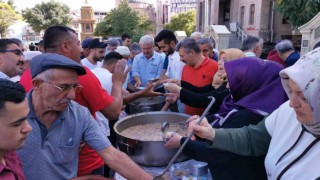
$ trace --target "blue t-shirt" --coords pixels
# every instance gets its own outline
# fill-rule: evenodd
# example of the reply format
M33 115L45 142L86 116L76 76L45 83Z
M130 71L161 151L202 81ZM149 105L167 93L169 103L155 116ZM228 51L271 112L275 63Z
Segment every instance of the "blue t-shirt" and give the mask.
M30 112L27 119L33 130L29 134L23 147L17 151L22 162L23 166L23 170L28 180L47 179L68 179L76 177L78 168L78 153L80 142L83 140L93 149L97 151L103 150L111 145L109 141L102 133L93 117L91 115L88 109L73 101L70 104L58 117L48 130L43 123L36 117L32 104L31 94L33 90L27 95L28 103L29 101Z
M141 53L135 56L132 67L132 73L133 77L135 76L139 76L141 81L141 86L144 87L145 87L150 79L159 78L162 72L164 62L164 58L158 53L154 51L154 52L153 56L149 59L148 59Z

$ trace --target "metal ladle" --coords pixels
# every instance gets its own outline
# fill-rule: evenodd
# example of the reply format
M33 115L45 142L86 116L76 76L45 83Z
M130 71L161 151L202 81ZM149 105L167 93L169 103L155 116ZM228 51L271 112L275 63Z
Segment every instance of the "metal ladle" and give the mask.
M154 177L153 180L165 180L165 178L163 177L165 174L170 168L170 167L178 157L181 153L184 148L188 142L194 134L193 130L188 136L184 143L181 146L177 152L171 160L167 166L162 173ZM196 125L199 125L205 116L212 106L215 101L215 98L211 96L207 97L211 99L212 99L210 103L202 114L198 121L197 121Z
M164 133L168 132L168 131L171 123L172 124L185 124L189 122L185 121L182 121L180 122L176 122L172 123L166 122L163 123L161 129L163 134Z

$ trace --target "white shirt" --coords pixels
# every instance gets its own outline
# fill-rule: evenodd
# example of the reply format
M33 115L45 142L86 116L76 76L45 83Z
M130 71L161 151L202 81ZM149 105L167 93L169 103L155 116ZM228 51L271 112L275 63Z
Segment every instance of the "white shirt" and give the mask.
M163 57L164 60L166 56L166 54L162 52L161 52L158 53Z
M168 67L166 72L166 76L170 78L168 79L177 79L181 80L182 72L183 68L185 64L184 62L180 61L180 56L178 52L176 50L174 53L168 56Z
M86 66L88 68L91 70L96 69L94 68L102 67L102 62L99 62L98 60L97 64L93 64L86 58L85 58L81 60L82 65Z
M286 155L282 159L277 165L277 162L279 159L297 140L302 128L296 117L294 109L289 106L289 101L288 101L282 105L267 118L265 122L266 128L269 133L272 137L267 155L265 159L265 166L268 177L268 179L276 179L284 168L300 155L309 145L316 137L305 131L301 138L298 142L296 146ZM320 142L318 142L297 162L286 171L283 175L281 179L286 179L290 180L297 179L315 179L320 176L320 170L319 172L320 163L319 152L320 146Z
M252 52L248 52L250 51L246 52L245 51L245 56L248 57L256 57L256 54Z
M7 75L0 71L0 79L5 79L10 80L10 76L9 78Z
M112 73L110 73L107 69L103 68L96 68L92 70L93 74L97 77L101 84L102 88L103 88L110 94L111 94L112 88ZM96 112L96 119L104 135L109 136L110 136L110 132L109 121L100 111Z

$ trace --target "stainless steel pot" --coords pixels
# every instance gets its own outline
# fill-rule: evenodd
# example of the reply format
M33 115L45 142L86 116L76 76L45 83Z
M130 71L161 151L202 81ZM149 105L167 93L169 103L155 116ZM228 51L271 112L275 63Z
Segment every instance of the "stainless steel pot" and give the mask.
M135 114L125 117L123 120L119 121L114 125L114 129L118 136L117 141L117 145L120 150L124 152L130 157L137 163L141 165L150 166L166 166L170 161L177 151L179 149L168 149L164 146L164 142L156 141L143 141L127 138L121 135L121 133L123 130L136 125L148 123L178 122L184 121L191 116L184 114L180 113L168 112L148 112L144 113ZM180 162L187 159L185 155L180 155L176 162Z
M146 112L155 111L160 111L163 106L164 106L165 102L165 97L163 96L158 96L156 97L152 97L140 98L135 100L128 104L129 107L128 108L129 112L126 113L131 114Z

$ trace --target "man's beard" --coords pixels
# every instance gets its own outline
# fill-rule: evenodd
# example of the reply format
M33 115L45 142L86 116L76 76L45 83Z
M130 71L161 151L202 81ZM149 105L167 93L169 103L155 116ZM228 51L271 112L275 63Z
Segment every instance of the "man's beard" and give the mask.
M168 54L166 55L170 55L174 53L174 49L173 48L169 46Z
M103 58L99 58L96 56L94 56L93 59L95 62L99 62L103 60Z

